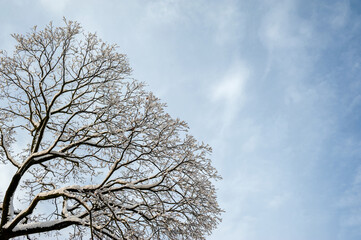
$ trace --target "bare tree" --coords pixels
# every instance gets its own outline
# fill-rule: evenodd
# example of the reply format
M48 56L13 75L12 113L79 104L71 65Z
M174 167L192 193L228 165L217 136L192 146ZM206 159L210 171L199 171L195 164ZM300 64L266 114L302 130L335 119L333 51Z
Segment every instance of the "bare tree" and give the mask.
M129 77L131 71L125 55L118 53L115 45L106 44L94 34L85 34L77 22L65 21L65 27L54 27L51 23L42 30L35 28L26 35L16 34L12 35L18 43L12 56L3 51L0 54L0 160L2 164L10 163L16 170L3 194L0 206L1 216L0 239L19 237L32 238L33 234L50 234L69 227L75 229L66 232L70 239L80 239L85 236L95 239L202 239L214 229L219 222L221 210L217 204L214 186L211 181L220 178L208 159L211 148L187 134L188 128L185 122L170 117L164 110L165 105L151 93L144 90L143 84Z

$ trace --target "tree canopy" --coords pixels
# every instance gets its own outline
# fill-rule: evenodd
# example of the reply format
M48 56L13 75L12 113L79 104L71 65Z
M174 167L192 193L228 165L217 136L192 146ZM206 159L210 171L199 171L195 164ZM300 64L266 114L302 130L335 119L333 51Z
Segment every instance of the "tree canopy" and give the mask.
M34 27L28 34L13 34L16 44L14 53L10 55L4 51L0 51L0 160L2 164L10 164L16 170L3 194L0 201L0 240L22 236L30 239L37 234L56 234L57 230L73 228L72 231L61 231L71 239L81 239L84 235L94 239L204 239L219 223L221 210L218 205L213 180L220 179L209 158L211 148L206 144L197 142L188 132L188 125L183 121L173 118L164 111L165 104L144 88L144 84L131 78L131 69L124 54L118 53L116 45L107 44L94 34L84 32L78 22L66 21L63 27L54 27L51 23L41 30Z

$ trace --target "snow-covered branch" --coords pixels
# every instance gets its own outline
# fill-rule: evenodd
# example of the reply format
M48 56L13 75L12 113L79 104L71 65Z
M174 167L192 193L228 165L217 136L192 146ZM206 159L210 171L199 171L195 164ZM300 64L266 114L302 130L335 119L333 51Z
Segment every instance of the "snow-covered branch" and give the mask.
M211 181L219 178L208 157L211 150L209 146L198 142L188 134L188 127L186 123L167 114L163 103L150 92L144 91L144 84L128 77L131 71L125 55L117 52L117 46L106 44L94 34L85 34L78 23L65 20L65 27L54 27L51 23L43 30L33 29L29 34L13 34L17 43L15 52L12 57L0 52L0 100L2 104L0 111L0 159L2 163L10 163L17 168L1 202L0 240L37 233L49 234L53 231L73 226L77 237L90 237L97 239L202 239L214 229L220 220L219 216L222 211L217 204L215 189ZM22 207L19 209L15 196L21 196ZM23 150L14 152L21 146Z

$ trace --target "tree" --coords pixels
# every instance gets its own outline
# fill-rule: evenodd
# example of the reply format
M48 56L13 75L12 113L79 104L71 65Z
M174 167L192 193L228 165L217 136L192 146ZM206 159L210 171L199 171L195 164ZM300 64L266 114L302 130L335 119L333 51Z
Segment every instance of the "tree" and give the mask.
M2 197L0 239L6 239L21 236L31 239L34 233L53 234L62 229L73 227L73 231L66 231L70 239L79 239L85 236L95 239L202 239L214 229L219 222L221 210L217 204L214 186L211 181L220 178L208 158L211 150L209 146L198 142L189 134L186 122L171 118L164 110L165 105L150 92L144 90L144 84L130 78L131 70L125 55L117 52L117 46L106 44L94 34L84 33L78 23L65 20L65 27L54 27L51 23L39 31L35 26L29 34L12 34L17 43L14 52L10 57L4 50L0 54L0 160L3 164L10 163L16 170Z

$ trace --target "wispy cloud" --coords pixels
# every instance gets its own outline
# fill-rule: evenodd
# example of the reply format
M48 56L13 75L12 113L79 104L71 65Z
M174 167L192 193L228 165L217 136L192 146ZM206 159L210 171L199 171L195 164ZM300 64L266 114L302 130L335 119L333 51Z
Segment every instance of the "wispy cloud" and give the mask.
M222 111L220 114L223 118L223 122L225 125L229 125L242 107L244 103L246 96L246 92L245 90L247 82L250 76L250 69L245 66L245 64L240 61L236 61L233 65L229 67L224 75L219 82L217 82L213 85L211 93L211 98L215 101L220 103Z
M192 124L191 132L196 131L214 147L214 162L223 175L223 181L217 183L221 206L227 211L223 216L223 222L209 239L227 239L248 240L361 239L358 233L347 234L361 226L359 215L361 192L359 162L361 151L358 125L360 101L360 53L359 44L360 20L352 14L354 1L328 1L275 0L175 1L110 1L106 3L93 1L58 1L41 0L31 6L23 1L16 1L16 10L31 20L35 14L45 24L55 16L78 20L90 31L97 31L104 40L120 44L120 50L128 53L135 77L148 83L149 87L170 104L168 110ZM16 22L20 27L25 24L10 14L0 24L2 31L1 40L5 40ZM41 15L45 8L49 10L48 16ZM5 174L0 176L0 183L5 178ZM2 4L3 9L13 5ZM346 122L355 124L347 126Z

